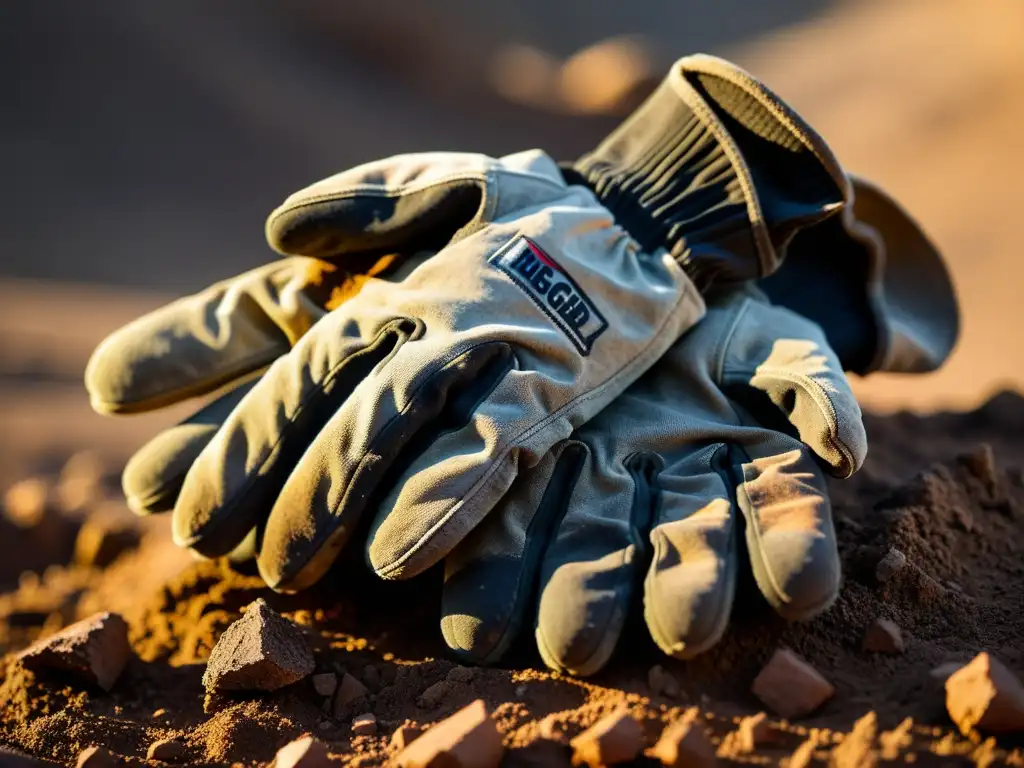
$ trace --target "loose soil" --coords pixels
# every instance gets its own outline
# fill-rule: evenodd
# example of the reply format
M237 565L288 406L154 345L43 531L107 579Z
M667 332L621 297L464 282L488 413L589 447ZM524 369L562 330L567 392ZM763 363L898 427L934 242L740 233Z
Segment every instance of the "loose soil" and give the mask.
M255 576L236 573L220 562L193 562L170 544L163 519L140 522L139 540L102 568L73 562L67 528L91 524L87 513L61 517L61 546L5 520L0 525L0 646L5 656L0 687L0 742L18 753L69 765L92 744L104 745L133 765L146 764L145 752L153 741L176 737L188 745L184 761L199 765L256 765L270 761L279 746L311 732L341 761L360 766L382 765L392 753L388 737L405 722L428 726L480 697L493 712L509 748L503 765L569 765L565 740L617 707L627 705L645 724L651 744L664 725L697 706L725 762L776 764L800 749L820 761L858 754L857 739L875 747L877 761L1024 765L1024 737L961 736L945 714L942 684L928 673L943 664L967 661L980 651L989 651L1020 676L1024 666L1024 399L1005 392L970 414L867 416L871 453L861 473L830 487L846 578L840 599L828 613L805 625L785 624L760 602L748 576L741 588L730 629L716 649L688 663L663 658L637 625L605 672L585 681L545 671L526 642L506 666L460 674L425 701L420 694L452 671L438 634L439 574L412 583L386 584L367 576L358 563L342 564L316 590L296 596L273 595ZM351 673L371 690L360 711L329 713L309 678L270 694L226 697L205 713L201 678L216 638L258 596L303 628L315 650L316 672ZM109 694L52 673L33 675L15 662L14 651L98 609L117 611L128 621L135 656ZM740 718L762 710L748 688L759 669L779 646L791 648L815 666L838 690L836 696L812 717L793 723L771 718L778 738L742 755L735 735ZM885 655L862 651L863 632L879 617L900 626L906 651ZM648 689L648 669L659 663L678 681L680 692L671 699ZM894 547L906 555L907 565L883 582L876 573L877 563ZM378 717L378 736L352 736L350 719L369 708ZM872 742L867 714L874 712L879 738Z

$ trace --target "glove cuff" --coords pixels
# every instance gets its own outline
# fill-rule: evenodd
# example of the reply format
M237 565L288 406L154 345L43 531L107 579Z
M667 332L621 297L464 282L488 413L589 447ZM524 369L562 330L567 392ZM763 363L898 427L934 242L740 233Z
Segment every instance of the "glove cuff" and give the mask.
M702 289L714 281L735 282L767 276L780 266L782 248L796 230L836 213L848 197L846 177L825 141L769 89L733 64L714 57L699 55L679 59L654 93L595 150L583 156L566 171L567 182L586 184L646 251L665 247Z

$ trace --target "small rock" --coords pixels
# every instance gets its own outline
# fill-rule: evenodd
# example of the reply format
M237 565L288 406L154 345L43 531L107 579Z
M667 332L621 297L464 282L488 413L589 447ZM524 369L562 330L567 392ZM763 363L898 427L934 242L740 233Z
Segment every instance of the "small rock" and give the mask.
M832 751L830 757L830 764L836 768L872 768L878 763L878 755L874 747L877 730L877 716L872 710L858 720L849 734L845 735L842 741Z
M166 762L177 762L186 755L186 747L182 742L175 739L164 739L152 743L147 750L147 759L158 760Z
M905 646L901 631L898 625L889 619L877 618L868 628L863 638L862 644L864 651L880 653L902 653Z
M202 681L208 693L232 690L260 690L273 691L302 679L313 672L315 664L312 652L304 635L295 625L276 612L261 598L249 605L245 615L226 628L211 653Z
M314 674L311 679L315 690L320 696L329 697L333 696L338 686L337 675L333 673Z
M482 699L478 699L428 730L406 747L394 758L395 764L401 768L432 768L439 765L448 768L497 768L504 753L502 739Z
M650 756L660 761L663 765L675 768L703 768L716 765L717 761L715 750L702 723L696 713L692 712L665 728L656 744L649 752Z
M891 547L887 554L877 563L875 573L876 578L879 582L884 583L888 581L897 573L907 565L907 559L905 554L901 551Z
M676 698L679 694L679 686L675 677L659 665L654 665L649 669L647 678L650 691L652 696L656 696L663 695L670 698Z
M996 733L1024 731L1024 686L1003 664L986 652L981 652L968 664L950 676L945 683L947 709L952 719L963 734L968 735L974 729Z
M403 750L420 736L422 732L420 728L413 725L405 724L396 729L393 733L390 740L390 744L393 749L397 751Z
M79 528L74 547L74 563L87 567L103 568L109 565L123 553L137 548L141 538L139 529L130 521L118 520L110 516L89 516Z
M456 666L449 671L445 679L454 684L467 684L473 681L476 673L473 668L461 666Z
M441 704L452 692L452 684L446 680L442 680L426 688L419 698L418 705L425 708L433 708Z
M640 725L627 711L621 709L606 716L574 738L570 743L573 753L572 762L574 766L587 765L593 768L630 761L636 758L644 746L644 734Z
M152 713L151 717L155 719L161 718L167 714L167 710L164 708L159 708Z
M981 443L975 450L958 456L959 461L966 467L969 472L981 481L990 495L994 495L998 489L999 483L999 471L994 457L994 453L991 445L987 443Z
M355 702L367 696L368 692L367 688L357 679L349 673L345 673L337 689L334 701L334 711L337 716L342 716L347 708Z
M778 715L787 718L794 718L810 714L835 694L835 688L809 664L791 651L779 648L755 679L751 689L756 696Z
M47 513L50 501L51 493L50 488L46 481L41 478L29 478L18 482L8 488L4 495L3 502L3 510L6 518L17 527L25 529L33 528L41 523Z
M381 686L381 678L377 669L372 665L367 665L363 670L361 678L364 684L370 689L375 690Z
M76 768L114 768L125 764L122 760L107 749L99 746L90 746L79 754L76 764Z
M120 615L104 611L78 622L35 644L17 656L22 664L29 669L47 668L67 671L97 685L106 691L110 691L132 654L127 634L128 626Z
M329 768L338 765L329 758L325 745L311 736L307 735L293 741L279 749L269 768Z
M770 724L766 713L761 712L756 715L745 717L740 721L737 731L738 735L738 748L745 753L753 753L758 746L776 741L778 737L778 733Z
M352 732L356 735L360 735L371 736L377 734L377 720L375 715L371 713L365 713L355 717L352 722Z

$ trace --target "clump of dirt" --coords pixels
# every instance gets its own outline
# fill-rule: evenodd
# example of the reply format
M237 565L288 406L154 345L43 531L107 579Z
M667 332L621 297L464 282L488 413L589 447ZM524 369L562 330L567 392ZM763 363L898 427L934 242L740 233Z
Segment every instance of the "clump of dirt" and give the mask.
M431 725L478 698L484 698L509 748L504 765L568 764L568 740L616 708L627 707L645 726L647 743L652 745L664 726L697 707L723 760L775 762L798 751L823 759L846 738L847 753L875 751L886 760L915 760L921 764L1024 762L1021 735L992 739L958 734L945 713L941 679L929 673L940 665L965 662L987 650L1020 676L1024 664L1024 399L1004 393L973 413L866 418L872 452L863 471L849 481L831 483L833 508L844 566L844 586L835 607L811 623L787 625L761 601L749 575L740 587L730 629L717 648L689 663L664 658L650 642L639 621L606 671L585 681L543 670L526 641L506 668L464 670L445 658L438 630L439 574L411 583L388 584L372 578L359 563L341 563L316 589L293 597L274 594L255 576L236 573L223 562L193 562L171 544L161 523L147 523L136 546L102 567L71 564L21 576L17 587L0 597L0 648L10 652L98 610L116 610L127 619L134 655L110 694L51 673L25 671L8 653L0 689L0 741L31 755L71 764L81 749L100 743L134 764L144 764L147 746L164 738L182 741L191 764L266 764L280 747L305 733L314 734L337 757L355 765L381 765L394 750L388 738L402 724ZM350 674L367 690L351 712L317 693L310 677L269 694L227 694L206 712L202 679L206 660L222 631L258 597L302 628L313 650L317 673ZM737 749L739 720L764 708L748 689L758 671L779 646L795 650L836 687L836 695L811 717L792 724L771 717L771 737L750 752ZM879 619L892 620L902 632L904 651L882 654L863 650L863 633ZM350 719L369 710L377 716L377 735L353 735ZM660 663L658 692L648 688L648 671Z

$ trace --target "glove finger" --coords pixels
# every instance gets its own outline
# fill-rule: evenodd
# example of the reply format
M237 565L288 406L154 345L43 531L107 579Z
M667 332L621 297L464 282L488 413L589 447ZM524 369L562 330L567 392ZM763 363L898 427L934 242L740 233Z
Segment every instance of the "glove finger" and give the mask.
M644 585L645 619L652 638L665 653L680 658L691 658L709 649L719 640L727 627L735 591L737 568L737 544L728 473L728 450L724 444L714 444L694 452L664 470L658 477L660 500L656 521L650 536L653 554Z
M562 518L587 459L588 451L582 443L566 440L544 457L539 464L520 475L499 506L457 546L445 560L445 582L442 594L441 635L455 655L470 663L483 664L498 662L521 633L525 621L532 616L541 559L557 524Z
M385 273L394 266L395 256L364 256L342 270L319 259L296 257L278 261L216 284L199 293L174 302L136 320L112 334L97 347L88 364L84 379L95 411L114 414L149 411L209 392L270 365L279 356L286 353L301 336L332 307L358 291L369 276Z
M754 575L761 592L780 615L791 620L809 619L827 609L837 597L840 585L841 569L829 498L824 476L810 451L796 440L780 433L765 430L761 441L744 447L750 458L738 467L742 479L737 489L737 503L746 520L746 542Z
M633 454L623 463L607 453L607 441L594 441L589 457L542 563L535 637L540 654L549 667L579 675L591 675L603 667L612 655L626 621L648 555L647 536L658 499L657 474L662 462L653 455Z
M477 480L491 455L497 454L495 419L480 412L481 403L515 364L510 345L503 343L482 343L454 356L443 340L432 342L425 337L403 347L369 379L362 383L317 434L285 483L268 520L259 558L260 573L272 588L292 591L310 586L325 573L367 511L377 509L383 494L394 487L406 491L411 483L422 495L420 507L404 507L391 518L398 553L411 552L422 535L441 526L467 489ZM410 479L404 479L409 466L423 459L424 453L451 434L462 435L462 452L445 452L446 458L426 481L418 483L415 471ZM480 518L468 523L461 510L457 517L466 528L429 564L437 563ZM492 427L485 434L477 434L482 420ZM409 372L430 371L422 376L409 376ZM513 477L507 473L503 493Z
M176 542L210 558L225 555L254 527L266 520L289 475L313 440L361 381L419 329L412 321L396 320L374 304L369 304L356 321L342 312L331 313L291 351L276 361L233 410L188 471L174 510L172 531Z
M255 384L254 380L242 384L216 398L184 421L159 433L135 453L128 461L122 475L122 486L129 508L139 515L167 512L173 509L189 469L234 409Z

